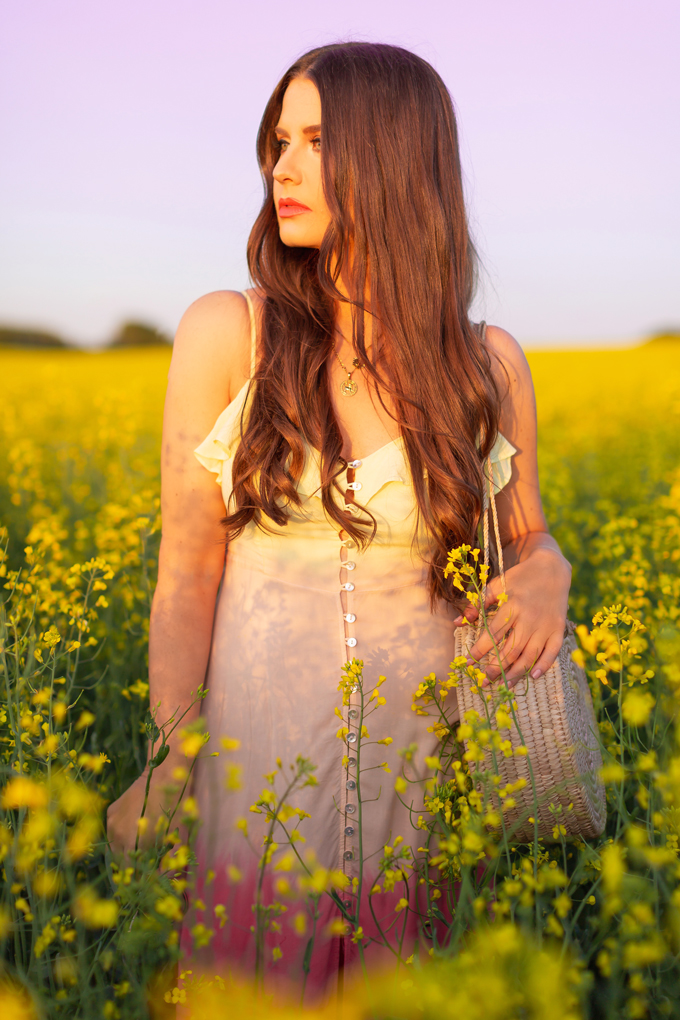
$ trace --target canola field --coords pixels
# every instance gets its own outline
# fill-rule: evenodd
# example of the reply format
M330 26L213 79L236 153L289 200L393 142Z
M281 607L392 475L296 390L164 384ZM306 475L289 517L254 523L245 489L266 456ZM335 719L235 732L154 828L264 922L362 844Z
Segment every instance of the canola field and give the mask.
M18 1017L81 1017L86 1020L172 1016L175 1003L189 1003L192 1015L298 1016L301 1008L282 997L274 1003L224 975L200 978L179 968L179 928L191 885L191 833L200 822L183 806L188 842L167 832L126 867L108 854L102 822L106 806L143 770L149 738L157 751L163 739L148 714L146 643L159 540L159 452L161 419L169 350L149 349L97 353L0 351L0 525L2 529L0 767L1 944L0 1001ZM370 982L370 1012L365 988L346 991L344 1017L576 1020L581 1017L676 1017L680 998L680 754L676 718L680 684L680 344L670 341L619 352L542 352L529 355L538 398L541 483L549 524L575 568L570 615L577 624L598 717L608 801L608 826L601 840L567 840L558 816L551 842L505 846L492 802L475 794L462 758L455 771L436 761L424 801L424 829L438 849L421 879L431 891L433 919L440 897L453 896L447 938ZM298 889L308 891L310 924L320 896L329 894L337 877L299 862ZM385 850L384 891L416 873L396 842ZM229 917L224 908L195 916L189 932L195 946L205 945ZM276 931L278 905L259 905L254 933ZM202 751L203 739L184 733L188 762ZM475 732L481 746L490 736L481 724ZM237 748L224 751L237 763Z

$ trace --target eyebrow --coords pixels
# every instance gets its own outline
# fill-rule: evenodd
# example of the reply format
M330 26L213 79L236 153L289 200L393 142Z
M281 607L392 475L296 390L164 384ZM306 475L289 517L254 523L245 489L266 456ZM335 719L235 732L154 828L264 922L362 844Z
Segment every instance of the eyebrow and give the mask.
M302 133L306 135L312 135L320 132L322 126L318 124L306 127L302 129ZM282 136L290 137L289 133L286 129L279 126L274 127L275 133Z

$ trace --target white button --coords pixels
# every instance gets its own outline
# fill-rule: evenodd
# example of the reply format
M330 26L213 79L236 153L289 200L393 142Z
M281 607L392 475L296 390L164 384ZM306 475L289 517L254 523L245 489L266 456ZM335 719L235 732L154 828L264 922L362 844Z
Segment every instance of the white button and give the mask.
M346 814L354 814L356 810L356 806L352 804L346 804L345 811Z
M349 732L346 737L347 743L352 744L356 743L357 739L357 734L353 732Z
M345 510L355 515L360 515L362 510L354 504L349 504L345 503Z
M356 567L356 563L352 561L347 561L341 564L345 569L349 571L353 571Z
M354 708L350 708L348 712L348 717L351 719L358 718L359 713L358 709ZM355 764L354 760L348 760L348 764Z
M347 486L348 489L354 491L358 491L362 489L362 483L358 482L350 482Z
M345 639L347 647L355 647L357 643L357 639L353 637L350 637Z
M344 590L350 592L354 590L355 589L355 585L354 584L350 582L346 582L341 586L342 590Z
M362 466L362 460L357 459L359 460L355 460L348 462L348 467L352 469L356 469Z
M343 617L344 621L348 623L354 623L356 620L356 615L352 613L348 613L350 614L345 614Z

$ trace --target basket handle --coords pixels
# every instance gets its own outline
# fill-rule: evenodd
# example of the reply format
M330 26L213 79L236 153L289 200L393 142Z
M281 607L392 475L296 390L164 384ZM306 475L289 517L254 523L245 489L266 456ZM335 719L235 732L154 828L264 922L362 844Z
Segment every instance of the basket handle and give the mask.
M488 567L490 562L489 505L491 509L495 539L497 547L499 571L503 593L506 593L506 586L503 553L494 490L493 471L490 457L488 457L485 466L484 479L483 512L484 564ZM486 591L486 581L483 587L483 595Z
M491 508L495 538L497 547L499 570L503 594L506 593L506 587L503 554L494 490L493 471L490 455L486 461L484 475L483 516L484 564L489 567L490 559L489 512L489 504ZM482 321L479 325L482 343L486 338L486 322ZM482 598L486 595L486 580L482 592Z

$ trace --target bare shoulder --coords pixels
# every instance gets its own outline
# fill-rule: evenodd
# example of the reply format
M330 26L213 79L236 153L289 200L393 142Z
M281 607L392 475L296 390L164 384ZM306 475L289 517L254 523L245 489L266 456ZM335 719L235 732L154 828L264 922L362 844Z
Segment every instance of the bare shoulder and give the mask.
M220 391L225 405L233 398L249 376L250 358L250 323L247 302L241 292L224 290L206 294L192 303L182 317L175 338L170 375L171 381L179 376L194 380L203 379L210 390Z
M531 374L525 354L517 340L508 332L501 327L488 325L486 331L486 344L495 356L497 371L497 379L502 393L509 389L511 393L527 386L532 387Z
M535 461L536 431L536 404L532 377L528 361L518 341L508 331L496 326L487 326L486 343L493 356L492 361L493 369L501 398L500 432L520 451L526 451Z

